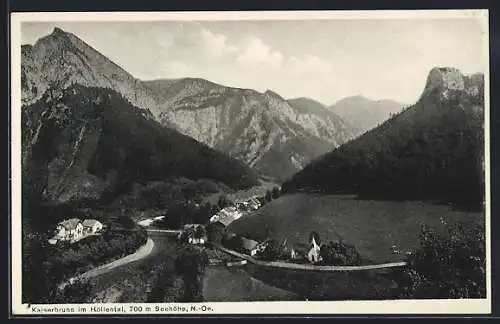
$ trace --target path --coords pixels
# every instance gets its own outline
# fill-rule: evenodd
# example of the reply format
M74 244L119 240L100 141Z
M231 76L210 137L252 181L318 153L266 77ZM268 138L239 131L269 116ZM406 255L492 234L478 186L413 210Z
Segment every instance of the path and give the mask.
M157 229L147 228L146 231L148 232L159 233L174 234L178 234L182 233L182 230L175 230Z
M265 261L257 260L245 254L240 253L232 250L227 249L221 246L217 246L218 249L224 252L229 254L246 260L254 264L262 266L280 268L301 270L312 271L329 272L348 271L358 271L380 269L384 269L398 267L403 267L408 264L405 262L396 262L381 264L372 265L356 266L320 266L309 264L301 264L291 263L279 261Z
M150 254L153 249L155 245L154 241L150 238L148 238L145 244L142 246L135 252L124 257L111 262L104 265L99 266L69 279L65 282L58 286L63 289L67 284L72 282L78 279L86 279L101 275L115 268L144 258Z

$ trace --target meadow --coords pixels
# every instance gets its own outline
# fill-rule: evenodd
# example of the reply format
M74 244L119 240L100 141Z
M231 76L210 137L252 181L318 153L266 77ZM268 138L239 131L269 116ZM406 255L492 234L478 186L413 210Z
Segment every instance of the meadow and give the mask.
M285 195L267 204L260 209L241 218L230 224L228 230L250 238L262 241L268 238L274 238L282 241L286 239L289 244L300 243L307 243L310 231L315 231L319 233L322 242L341 240L355 246L363 259L370 263L380 263L401 261L406 257L406 252L415 250L419 244L419 235L423 224L437 231L442 231L446 224L452 224L457 222L483 224L485 223L484 213L454 210L449 206L433 204L419 201L396 201L360 200L353 196L330 195L297 193ZM392 250L393 245L402 253L396 255Z

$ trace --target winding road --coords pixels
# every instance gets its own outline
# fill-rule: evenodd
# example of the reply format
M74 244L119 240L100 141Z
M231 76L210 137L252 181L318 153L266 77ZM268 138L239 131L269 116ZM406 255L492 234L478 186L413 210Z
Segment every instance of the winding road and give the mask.
M245 254L240 253L233 250L230 250L221 246L217 246L218 249L224 252L239 258L244 259L254 264L262 266L288 269L299 270L326 272L351 271L358 271L371 270L384 269L398 267L403 267L408 264L405 262L396 262L372 265L356 266L320 266L309 264L301 264L278 261L267 261L257 260Z
M146 229L152 244L151 250L144 248L140 254L133 253L137 256L113 265L109 264L89 271L88 277L92 277L95 287L92 293L93 301L98 303L137 302L148 302L148 287L151 283L151 270L164 258L165 254L174 254L176 247L176 238L178 231L151 229ZM205 300L213 302L275 300L301 300L296 294L274 287L254 278L242 269L231 269L217 265L207 267L203 280L203 294Z

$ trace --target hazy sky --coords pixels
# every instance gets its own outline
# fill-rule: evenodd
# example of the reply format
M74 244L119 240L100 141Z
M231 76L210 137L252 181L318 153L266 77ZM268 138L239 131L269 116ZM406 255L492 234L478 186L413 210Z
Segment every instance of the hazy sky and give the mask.
M50 33L57 26L76 35L136 77L142 79L193 77L202 77L221 84L264 91L270 89L277 92L286 98L307 96L329 105L346 96L359 94L374 99L392 99L407 103L413 103L421 93L429 70L435 66L445 66L456 67L466 74L484 72L485 65L482 49L482 26L477 18L466 19L366 20L243 21L159 22L63 22L59 23L31 22L22 24L22 43L34 44L37 39Z

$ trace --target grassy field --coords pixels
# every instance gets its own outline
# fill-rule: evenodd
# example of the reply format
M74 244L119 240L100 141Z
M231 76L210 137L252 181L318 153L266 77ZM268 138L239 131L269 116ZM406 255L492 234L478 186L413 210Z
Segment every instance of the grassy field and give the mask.
M239 199L247 199L253 196L265 196L267 190L271 190L275 187L280 185L270 181L259 179L260 184L246 190L240 190L232 192L223 193L223 192L216 193L207 196L203 198L203 203L208 202L212 204L217 204L220 195L225 195L229 200L233 201Z
M335 273L304 271L291 269L273 268L249 264L245 267L245 271L255 278L272 285L278 288L293 292L310 300L384 300L395 299L397 295L397 283L395 279L398 269L388 269L348 272L344 272L340 271Z
M420 227L424 224L437 230L443 229L444 225L442 221L450 224L458 221L484 224L484 214L455 211L446 206L436 205L415 201L380 201L358 200L351 196L308 194L301 193L290 195L285 195L275 200L253 213L244 216L230 224L229 230L254 239L263 240L270 237L282 240L286 238L289 243L307 243L309 232L314 230L319 233L322 241L342 239L348 243L354 245L363 258L378 263L400 261L404 258L404 251L410 251L418 247ZM393 254L391 250L392 244L396 246L403 254Z

